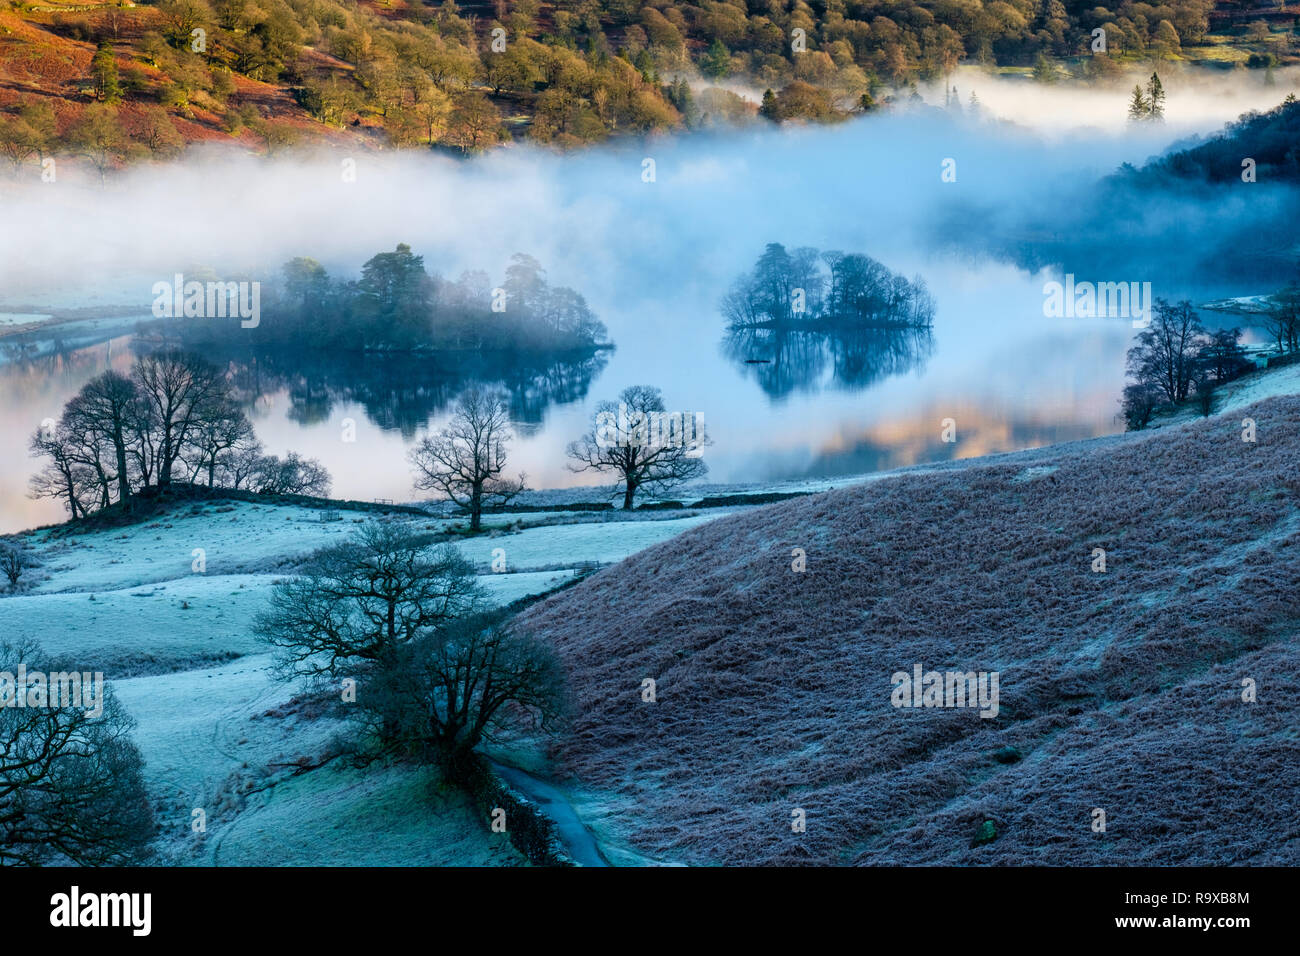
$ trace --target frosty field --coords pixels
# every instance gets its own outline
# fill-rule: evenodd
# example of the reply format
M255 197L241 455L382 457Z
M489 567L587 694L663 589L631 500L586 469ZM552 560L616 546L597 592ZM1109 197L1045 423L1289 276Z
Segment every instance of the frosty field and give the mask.
M416 769L393 765L361 771L335 764L300 773L341 727L327 719L300 719L283 710L294 691L269 675L270 657L250 630L272 587L313 550L344 539L365 521L391 521L437 532L457 522L405 514L381 516L344 511L342 522L320 522L317 508L218 501L177 507L163 517L137 525L90 530L46 529L26 536L43 563L31 591L0 599L0 630L7 638L35 638L47 651L103 672L133 717L161 827L157 849L176 863L219 865L518 865L525 860L502 836L488 833L463 794ZM555 512L491 516L488 534L456 545L481 569L480 583L500 605L571 582L577 567L611 563L725 513L715 510L631 521ZM490 571L496 548L504 549L508 566L502 574ZM508 531L531 520L583 522ZM206 833L193 832L193 809L205 808ZM203 572L195 571L194 549L203 550Z
M335 522L310 505L220 499L179 502L136 524L57 525L23 535L41 562L22 591L0 599L0 634L37 640L51 653L103 672L134 719L158 826L157 859L180 865L527 865L524 855L485 823L469 796L422 768L380 761L362 768L328 756L345 727L272 675L269 648L252 633L276 583L297 574L310 554L376 524L408 527L462 551L495 604L540 597L516 621L560 651L573 701L573 723L555 739L521 738L487 748L529 797L563 801L612 865L788 863L1295 863L1299 836L1285 767L1295 764L1295 605L1274 583L1297 579L1296 422L1300 418L1294 366L1245 377L1222 391L1214 417L1178 416L1149 431L830 481L698 488L680 498L798 490L805 496L772 504L632 512L550 511L594 496L532 491L519 512L486 515L481 535L464 536L464 521L437 507L426 514L341 509ZM889 706L889 675L916 662L1001 673L1001 719L948 711L900 711ZM808 814L809 831L792 841L787 818L793 807ZM1115 806L1105 835L1089 830L1089 813ZM1260 684L1258 704L1238 702L1243 676ZM1173 813L1177 806L1199 806L1217 825ZM1088 573L1095 547L1107 550L1107 572ZM1242 417L1257 421L1258 442L1241 441ZM973 847L972 833L990 822L996 839ZM645 677L658 681L657 703L638 696Z

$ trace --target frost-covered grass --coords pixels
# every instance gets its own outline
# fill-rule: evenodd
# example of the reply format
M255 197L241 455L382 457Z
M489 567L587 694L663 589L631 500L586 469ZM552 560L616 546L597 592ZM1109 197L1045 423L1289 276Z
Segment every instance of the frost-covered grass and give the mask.
M1300 394L1300 363L1252 373L1222 387L1216 397L1215 411L1219 413L1239 410L1270 397Z
M343 540L366 521L396 521L435 535L456 531L464 519L341 511L342 521L322 522L316 509L293 505L217 501L177 504L145 522L117 527L61 526L24 535L42 562L27 591L0 598L0 635L38 640L48 652L66 656L83 669L103 671L138 724L134 736L146 759L146 775L162 826L157 849L170 862L227 865L519 865L523 860L503 837L490 833L465 798L413 768L373 766L363 772L336 762L302 773L301 764L318 762L341 725L332 719L305 719L286 706L295 689L271 679L269 656L252 629L276 582L286 577L314 550ZM562 586L592 563L609 564L725 513L720 509L707 511L624 516L570 511L487 516L486 535L450 538L480 570L480 581L492 601L503 605ZM207 833L194 834L191 814L196 807L206 814ZM496 548L505 549L505 572L493 571Z
M576 696L573 725L553 756L603 838L659 861L720 864L1300 864L1300 798L1292 769L1300 764L1300 596L1300 398L1286 396L1178 427L896 476L736 514L650 548L529 609L521 622L560 649ZM891 705L892 675L920 663L925 670L998 671L1001 712L986 720L974 709L899 709ZM984 821L992 821L998 838L975 849L971 840ZM1240 417L1257 420L1258 442L1242 442ZM646 677L657 681L657 703L640 699ZM806 811L807 833L792 832L791 813ZM1241 699L1246 678L1256 683L1258 702ZM806 551L806 571L792 570L794 548ZM1095 807L1106 812L1106 832L1092 830ZM1095 548L1106 549L1106 571L1094 572ZM1022 759L999 760L1006 747Z
M157 670L179 670L212 662L211 658L252 653L259 647L251 632L252 618L263 608L273 579L264 575L190 575L170 581L124 589L92 592L41 593L17 596L0 601L0 627L9 635L37 640L48 652L69 656L83 666L102 669L109 679Z
M0 327L25 326L41 322L52 317L48 314L34 313L0 312Z
M226 866L284 865L289 866L518 866L526 863L504 835L487 832L469 798L457 789L443 786L426 771L404 766L373 766L363 770L331 765L308 774L287 779L268 792L256 794L233 823L212 836L204 863Z
M161 827L160 850L172 862L230 866L273 865L518 865L522 860L508 842L488 834L468 800L455 789L441 786L428 772L409 767L376 765L360 770L336 761L306 773L297 772L301 761L316 762L339 725L331 720L306 720L274 713L288 701L289 689L270 678L268 656L256 655L220 667L116 682L115 689L138 723L135 739L142 749ZM206 833L193 831L193 810L202 809Z
M26 538L44 563L34 593L97 592L211 576L287 574L312 551L344 540L366 521L404 522L417 530L443 534L461 522L402 514L383 516L342 510L343 521L320 522L318 510L291 505L213 502L198 506L181 505L163 517L142 524L70 533L67 526L27 534ZM505 548L508 569L520 571L575 567L585 562L609 563L729 512L727 508L698 511L662 512L625 522L605 515L574 512L534 514L534 520L564 523L514 530L526 515L499 515L486 517L486 535L458 538L453 541L485 573L491 566L495 548ZM203 574L195 572L196 549L203 551Z
M503 548L507 568L520 570L542 567L572 567L583 562L614 563L652 545L665 541L683 532L707 523L729 513L731 509L711 509L700 512L683 512L679 518L651 521L597 521L526 529L519 532L468 538L456 544L468 559L485 569L491 566L494 549Z
M194 569L195 549L202 549L206 575L221 575L266 572L289 567L309 551L344 540L359 523L375 519L362 513L344 512L342 522L320 522L317 509L243 502L212 502L194 506L180 505L163 517L140 524L69 534L66 527L30 534L31 544L43 559L46 578L37 588L41 592L115 589L197 576Z
M1212 414L1222 414L1235 413L1268 398L1300 394L1300 364L1295 364L1254 371L1218 387L1214 392ZM1163 414L1154 419L1149 427L1157 428L1194 421L1203 417L1196 402L1191 401L1169 414Z
M290 700L292 688L271 679L269 655L257 653L216 667L114 681L113 687L138 725L135 739L146 760L148 777L159 796L202 801L192 806L203 806L230 773L244 765L254 766L310 752L323 744L328 727L321 723L293 724L262 719L259 715Z

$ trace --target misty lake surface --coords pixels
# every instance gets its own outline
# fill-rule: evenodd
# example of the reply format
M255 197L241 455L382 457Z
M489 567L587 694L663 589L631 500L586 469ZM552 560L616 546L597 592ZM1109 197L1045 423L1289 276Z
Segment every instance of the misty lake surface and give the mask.
M1042 281L1013 268L987 263L977 268L932 261L906 264L905 273L924 276L935 299L935 320L927 341L899 350L887 342L788 342L778 351L729 338L716 304L724 289L700 303L697 289L634 303L592 301L616 344L581 374L558 367L551 388L489 372L480 377L506 382L518 400L518 432L509 459L535 489L590 484L592 478L567 471L564 449L589 423L595 404L631 384L656 384L672 411L699 412L714 443L705 454L711 482L751 482L850 475L905 465L1019 449L1115 432L1126 351L1135 333L1126 319L1056 319L1043 317ZM319 358L279 356L280 376L267 376L248 408L258 436L274 454L294 450L322 461L334 477L334 496L358 499L415 500L406 451L424 430L444 423L453 389L437 371L372 356L346 356L341 370L322 371ZM5 532L64 519L59 504L26 498L26 484L37 463L25 454L28 435L44 419L57 417L63 405L87 380L110 367L126 372L140 346L126 333L98 343L0 364L0 393L6 398L0 424L8 453L0 470L0 526ZM957 443L940 440L944 418L956 421ZM355 423L355 442L343 440L348 421ZM250 370L243 366L238 377L247 385Z
M595 404L639 383L661 388L668 411L699 413L713 443L705 452L709 482L743 483L849 475L958 457L964 458L1116 432L1127 350L1135 333L1128 318L1048 318L1042 288L1067 269L1031 271L980 251L989 234L1031 245L1088 200L1092 184L1127 162L1142 163L1194 127L1133 131L1123 126L1122 95L1116 93L1116 128L1042 137L1002 125L900 115L824 128L655 141L658 179L645 183L640 148L597 149L564 156L517 148L462 164L434 157L367 157L356 182L343 188L333 159L269 161L222 156L128 174L106 192L40 191L15 196L0 236L0 306L15 314L105 307L84 336L46 337L33 357L13 354L13 336L0 338L0 532L64 520L61 505L27 497L28 480L39 465L26 452L29 436L88 380L110 366L126 372L138 347L124 303L147 317L152 283L177 273L268 276L293 256L314 256L337 278L354 278L365 260L404 241L440 276L482 269L496 285L515 252L536 256L552 284L580 291L617 346L584 366L500 373L513 397L518 429L508 459L534 489L593 484L602 479L568 471L565 447L589 427ZM357 499L415 500L406 452L425 430L443 425L455 388L468 379L415 363L304 351L254 366L214 354L254 396L247 411L267 451L317 457L333 476L333 495ZM899 275L923 278L935 303L928 341L889 342L869 335L833 341L800 335L775 342L729 340L720 301L770 242L865 254ZM1198 289L1168 277L1168 266L1198 241L1176 214L1151 217L1166 232L1148 242L1149 257L1123 255L1121 274L1078 272L1080 281L1153 281L1157 297L1195 302L1272 292L1281 285L1204 275ZM76 277L46 249L84 249ZM940 180L941 160L957 156L958 181ZM202 195L202 217L173 215ZM945 418L956 422L956 443L940 440ZM1216 236L1223 222L1211 217L1200 228ZM1216 130L1217 117L1193 128Z

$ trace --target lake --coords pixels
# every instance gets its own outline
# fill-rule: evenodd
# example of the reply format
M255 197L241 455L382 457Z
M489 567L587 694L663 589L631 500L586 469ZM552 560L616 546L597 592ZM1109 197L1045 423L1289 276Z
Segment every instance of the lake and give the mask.
M989 254L989 236L1020 241L1019 211L1039 229L1123 161L1139 163L1185 130L1127 135L1082 131L1073 139L904 117L833 128L646 143L657 156L657 181L644 182L641 149L593 150L570 156L507 150L472 163L405 157L367 160L356 183L344 188L331 179L329 159L279 166L223 157L132 175L100 197L60 196L16 211L26 242L0 234L0 247L11 253L0 307L15 314L129 303L147 315L152 282L179 272L258 270L265 275L294 255L316 255L335 276L354 276L365 258L406 241L441 275L482 268L497 282L513 252L526 251L541 260L551 282L581 291L617 346L586 369L557 368L513 382L521 426L509 459L535 489L593 483L566 470L565 446L588 427L595 404L636 383L660 387L669 410L699 413L714 443L705 454L710 481L730 483L845 475L954 457L968 457L1115 432L1132 326L1123 318L1048 318L1042 286L1067 270L1031 271ZM306 347L259 381L249 413L268 451L318 457L333 475L336 497L415 499L406 452L419 433L444 421L455 379L415 363L392 369L377 358L311 355ZM931 339L899 350L878 341L832 343L790 339L779 350L727 340L720 300L770 242L865 253L900 275L923 277L935 302ZM0 531L62 520L61 506L25 496L36 462L25 454L28 436L88 380L109 366L126 371L137 347L119 311L81 339L70 335L60 351L0 362L0 437L9 451L0 464ZM1207 275L1191 262L1180 277L1167 272L1180 251L1180 223L1172 216L1146 259L1124 253L1124 273L1089 274L1087 262L1068 264L1081 280L1154 280L1156 296L1197 302L1276 289L1251 277ZM32 252L58 236L91 252L74 277ZM157 223L202 186L205 215ZM942 159L955 155L960 172L954 184L941 180ZM955 420L957 442L941 441L942 421ZM344 442L347 420L355 422L355 442ZM1201 226L1216 226L1212 208Z

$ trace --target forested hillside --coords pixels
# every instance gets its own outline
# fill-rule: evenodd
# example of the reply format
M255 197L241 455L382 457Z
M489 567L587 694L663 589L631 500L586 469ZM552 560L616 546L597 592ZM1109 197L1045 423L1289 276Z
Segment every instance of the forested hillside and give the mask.
M297 142L331 140L381 147L431 146L469 153L517 139L568 147L612 137L727 123L797 119L831 121L877 107L914 82L946 78L962 61L1023 73L1040 82L1105 82L1121 73L1126 61L1181 59L1264 66L1292 61L1292 23L1242 20L1226 4L1216 15L1221 33L1211 34L1213 0L1179 0L1158 4L1127 1L1111 7L1073 0L702 0L698 4L656 0L477 0L428 4L412 0L172 0L142 4L93 0L71 3L0 0L0 149L18 174L52 155L79 155L103 172L134 158L166 158L193 141L234 140L251 149L271 153ZM1095 29L1106 31L1106 52L1094 50Z

